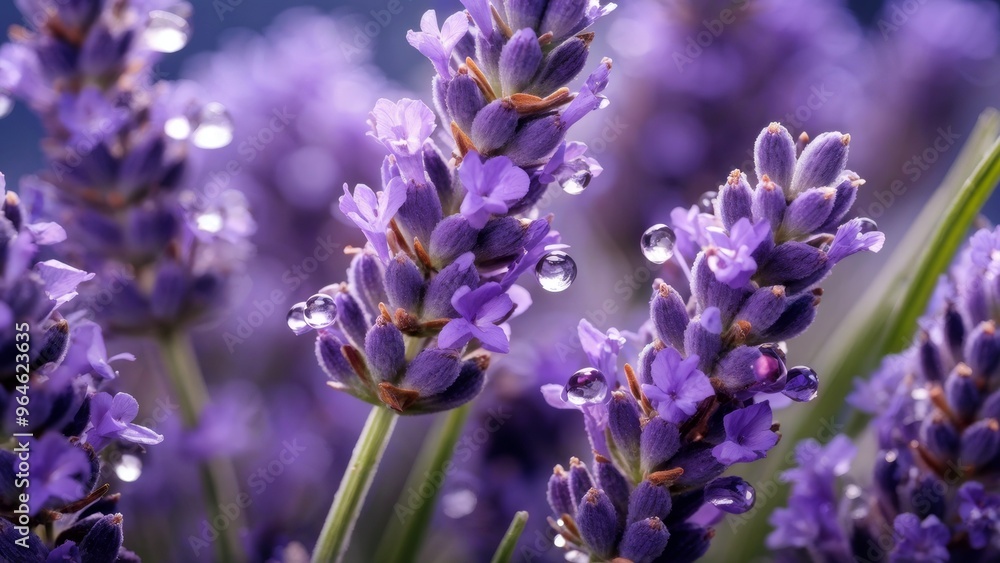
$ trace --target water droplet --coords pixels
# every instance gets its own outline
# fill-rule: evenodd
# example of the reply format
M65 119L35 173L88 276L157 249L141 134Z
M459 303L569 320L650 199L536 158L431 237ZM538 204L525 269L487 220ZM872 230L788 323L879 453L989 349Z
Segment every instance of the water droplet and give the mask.
M292 306L287 314L286 321L289 328L297 335L303 334L309 331L310 327L305 319L305 302L301 302Z
M1 90L0 91L0 119L4 118L12 112L14 106L14 102L11 96L7 93Z
M564 556L565 560L569 563L590 563L592 560L590 555L578 550L570 550Z
M149 24L142 36L146 46L152 50L163 53L174 53L185 47L191 35L190 25L186 19L176 14L163 10L152 10L149 15Z
M714 214L714 202L718 195L716 191L707 191L701 195L699 199L699 208L703 213Z
M567 194L574 195L579 195L586 189L593 178L592 174L587 168L576 172L574 175L561 182L561 187Z
M879 230L876 222L869 218L863 217L859 219L859 221L861 226L860 233L865 234Z
M811 368L804 366L799 366L789 369L787 375L787 382L783 391L783 394L792 399L799 402L807 402L816 398L818 394L819 381L816 372Z
M560 292L569 288L577 276L577 268L573 259L563 251L552 251L543 256L536 265L535 273L540 285L548 292Z
M141 476L142 470L142 462L138 457L130 454L124 454L114 468L116 474L119 479L124 482L134 482Z
M784 359L777 348L770 346L760 346L761 356L755 360L753 368L756 377L761 386L758 390L767 393L772 393L781 391L785 385L787 373L787 369L784 363Z
M599 109L605 109L605 108L609 107L610 103L611 103L609 98L605 97L601 97L599 104Z
M183 141L189 138L193 129L191 121L187 116L181 115L168 118L164 124L164 131L167 136L173 139Z
M607 396L608 390L607 380L602 372L593 368L583 368L572 375L563 390L562 396L564 400L574 405L595 404L603 402Z
M456 491L450 492L442 496L442 510L447 517L455 519L461 518L473 512L477 504L477 497L475 493L468 489L464 489Z
M223 228L225 224L223 217L218 211L214 210L204 212L200 213L196 216L195 220L197 228L205 232L214 234L220 232Z
M705 487L705 496L706 500L722 511L733 514L742 514L753 508L755 501L755 490L749 483L738 477L723 477L717 479Z
M324 294L316 294L311 297L305 302L304 315L304 320L310 327L318 329L326 327L333 323L336 318L337 312L337 308L334 299L328 295Z
M198 115L196 127L191 135L192 142L195 146L205 149L215 149L225 147L233 140L233 123L228 111L223 105L217 102L210 102L201 109Z
M645 257L651 262L658 264L663 264L669 260L674 254L674 248L676 241L676 235L673 230L663 224L656 224L645 231L641 239L641 249Z
M558 548L566 547L567 543L565 537L558 533L553 540L554 545Z
M886 462L891 463L895 462L898 457L898 452L895 450L889 450L884 454L884 458Z

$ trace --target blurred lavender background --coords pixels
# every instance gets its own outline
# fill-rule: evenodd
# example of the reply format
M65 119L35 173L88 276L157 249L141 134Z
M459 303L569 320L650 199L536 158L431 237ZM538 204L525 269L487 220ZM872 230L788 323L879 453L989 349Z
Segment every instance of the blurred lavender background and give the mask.
M542 201L541 212L555 212L581 275L568 291L537 296L531 313L512 321L522 347L492 369L491 389L480 399L446 481L424 561L487 561L516 509L532 512L516 560L561 561L545 522L544 486L555 464L586 448L576 413L547 408L537 389L544 383L563 383L585 361L576 338L576 322L584 316L599 328L636 329L646 314L647 291L654 278L676 279L680 272L647 263L639 251L638 237L650 224L667 221L671 208L689 207L723 183L731 169L749 167L746 149L766 123L779 120L794 133L838 130L852 135L851 165L866 181L856 211L875 218L888 237L887 254L944 175L982 108L1000 103L1000 3L992 0L624 0L616 13L600 23L592 52L613 57L617 76L608 93L612 106L583 122L574 140L585 141L606 169L580 196L554 191ZM367 112L379 97L428 96L427 61L404 41L427 8L446 13L459 9L457 0L293 1L278 3L218 0L196 4L190 43L158 67L161 76L195 80L210 98L227 106L235 124L234 140L226 149L199 154L191 188L208 192L231 187L245 192L257 222L257 253L241 286L238 306L197 333L196 340L215 398L210 425L183 439L167 391L148 384L125 389L158 410L142 413L167 440L142 456L139 480L134 459L123 460L112 487L125 493L128 545L149 561L208 561L212 550L198 548L199 540L212 541L197 496L195 468L184 461L191 452L233 457L249 505L240 508L250 526L245 539L258 561L295 560L299 543L311 548L368 408L327 388L313 356L311 339L296 338L285 326L285 311L316 288L339 278L346 264L344 246L363 244L331 209L345 182L375 184L381 159L376 142L365 137ZM403 491L408 504L423 502L420 492L401 490L431 419L423 416L401 423L362 516L348 561L371 561L387 522L406 512L393 504ZM829 279L817 325L796 347L792 363L807 363L884 261L871 256ZM0 167L12 187L42 166L39 124L24 106L0 121ZM137 374L155 370L155 354L132 348L140 361L122 369ZM14 6L1 6L0 22L18 24ZM996 203L986 213L996 220Z

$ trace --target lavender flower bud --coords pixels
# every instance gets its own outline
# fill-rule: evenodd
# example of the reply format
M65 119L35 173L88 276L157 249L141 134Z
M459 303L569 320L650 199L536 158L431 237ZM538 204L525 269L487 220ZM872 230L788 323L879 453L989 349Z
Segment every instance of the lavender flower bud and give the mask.
M776 247L764 265L758 272L758 282L762 285L783 285L791 295L809 287L817 281L817 277L826 274L832 266L827 259L826 253L810 245L795 241L790 241Z
M749 323L751 334L755 335L759 340L764 341L765 335L769 334L769 330L779 319L785 311L787 306L787 302L784 286L777 285L763 287L757 290L744 302L742 307L736 315L736 319ZM771 342L776 339L766 339Z
M541 29L548 32L552 32L556 41L561 39L575 32L576 28L583 18L589 2L585 0L549 0L541 24Z
M366 335L371 323L366 317L356 299L348 293L338 291L334 297L337 310L337 324L355 348L363 349Z
M571 495L569 484L569 477L561 465L556 465L548 482L547 497L548 502L554 513L558 515L567 514L574 514L576 504Z
M712 446L707 444L695 443L683 447L671 461L672 465L683 468L684 472L676 481L676 487L681 488L693 488L702 487L725 471L726 467L720 463L712 453Z
M808 189L797 196L788 207L781 230L787 237L792 238L807 235L819 229L829 218L836 203L837 190L829 187Z
M569 486L573 501L578 507L586 494L594 487L594 483L590 473L585 464L576 458L571 458L570 462L569 477Z
M966 329L964 320L953 304L949 303L945 313L944 324L944 329L945 341L952 356L957 361L964 361L964 351L963 346L966 334Z
M583 69L586 64L589 52L589 40L573 37L555 48L546 56L536 80L531 89L531 93L541 96L546 96L574 79Z
M713 308L707 310L697 319L690 323L685 333L685 350L688 356L698 355L699 359L699 369L704 372L710 372L716 358L722 348L721 327L718 310Z
M643 348L639 355L638 364L638 379L641 384L654 384L651 376L652 366L658 351L654 343L650 343ZM683 345L679 351L683 351Z
M315 346L315 353L320 365L331 381L339 387L347 389L360 390L363 386L356 373L342 352L343 343L329 332L321 332L317 338Z
M518 114L513 104L508 99L498 99L486 105L476 116L473 122L470 135L478 151L483 154L491 154L507 144L513 136L518 125Z
M975 381L971 369L963 363L959 363L952 371L945 382L945 392L949 406L960 419L967 421L972 420L979 409L982 398Z
M859 187L865 183L858 175L850 171L846 171L842 176L839 182L836 186L836 193L834 205L826 222L816 230L824 232L835 232L838 227L847 215L857 198Z
M995 419L985 419L976 422L964 431L962 435L961 448L959 459L962 466L977 468L984 467L992 463L1000 452L1000 423Z
M431 235L429 253L435 266L441 268L454 261L461 255L472 250L476 244L479 231L470 225L467 219L461 215L454 215L446 218L439 223Z
M996 333L996 324L992 321L987 321L979 324L967 337L965 348L965 354L966 362L973 372L984 378L989 379L993 376L1000 365L1000 337Z
M384 288L384 278L383 266L375 254L367 252L361 252L353 259L348 270L348 285L355 298L364 308L366 313L372 318L378 317L379 313L378 305L388 301Z
M932 341L926 332L922 332L920 337L919 354L919 358L922 375L929 381L941 382L944 378L942 360L940 350L935 342Z
M612 399L608 407L608 426L612 440L617 451L621 456L626 469L630 469L638 467L639 460L641 431L638 406L632 396L622 391L615 391L612 395Z
M402 387L419 392L421 396L431 396L442 393L450 387L458 378L460 369L460 362L457 352L432 348L421 351L408 365L402 383Z
M642 429L640 448L641 468L643 473L647 474L666 469L665 464L680 450L681 440L679 428L674 424L660 417L656 416L648 421Z
M766 175L781 188L790 189L796 164L796 154L795 143L787 129L778 123L774 122L762 130L755 143L754 151L757 177L762 178ZM755 217L759 217L755 209ZM771 226L776 229L776 224Z
M397 384L402 376L406 365L403 335L395 325L383 316L378 316L375 324L368 332L365 339L365 353L368 363L368 367L375 381Z
M518 257L524 247L530 222L514 217L499 217L490 220L479 233L476 246L476 256L477 264L486 265L496 262L509 262Z
M726 230L731 229L737 221L744 218L752 219L752 207L753 193L745 174L738 170L734 170L730 174L726 184L719 188L716 204L718 208L717 213L721 218Z
M465 361L461 365L457 379L443 392L437 395L421 397L415 402L413 410L417 412L438 412L456 408L470 401L481 393L485 383L485 371L489 363L486 357L481 356Z
M91 529L79 544L81 561L116 561L123 542L122 521L122 514L106 515L95 523Z
M664 552L670 538L667 528L659 518L654 517L632 523L626 530L619 551L621 557L634 563L651 563Z
M654 484L648 480L643 480L636 488L630 497L626 524L630 525L636 522L652 517L664 518L671 512L672 498L668 487Z
M938 479L928 475L918 479L910 492L912 510L919 518L923 519L932 515L942 518L946 509L946 501L943 494L946 487L944 483Z
M535 164L554 151L563 140L565 133L561 118L557 115L550 115L532 119L521 124L508 145L504 149L503 153L517 165L523 167Z
M777 232L783 220L787 207L784 191L780 186L769 180L762 180L753 194L752 213L755 221L766 220L771 228L772 232Z
M396 214L396 219L406 234L411 238L416 238L425 241L429 240L432 232L442 218L442 211L440 199L434 186L423 183L410 183L406 189L406 199Z
M545 10L547 0L508 0L504 2L507 9L507 14L509 23L512 29L530 28L534 29L538 28Z
M400 253L386 266L385 279L385 288L391 310L401 309L414 314L418 314L424 287L424 276L413 261L405 253Z
M501 51L499 66L501 89L504 96L509 96L523 91L535 76L542 61L543 53L536 34L532 28L521 28L513 34Z
M669 286L661 283L654 293L650 303L650 316L653 321L657 337L662 341L680 351L684 350L684 334L690 320L688 314L687 309L678 292Z
M981 418L991 418L1000 420L1000 389L990 394L985 400L980 413Z
M576 522L582 537L593 552L604 557L610 557L614 552L617 538L618 520L613 504L605 493L592 487L583 497L578 506Z
M939 413L924 418L920 428L920 442L926 446L929 451L940 459L952 459L958 455L960 446L960 435L953 425Z
M712 529L706 529L690 523L686 523L678 526L672 526L670 530L671 534L669 545L671 558L677 561L694 561L704 556L710 546L710 542L714 535Z
M755 366L761 357L761 352L757 347L741 346L729 352L720 360L718 369L716 373L716 379L727 392L734 393L745 390L763 382L758 379L758 374Z
M424 308L424 316L429 319L444 318L453 318L459 316L451 302L452 297L459 288L465 286L474 287L478 286L479 276L472 264L474 256L470 253L460 257L440 271L430 282L425 295Z
M423 154L423 161L427 176L433 186L436 190L442 207L447 208L452 202L454 191L452 183L451 171L447 163L435 147L429 144L424 147Z
M799 158L795 169L791 192L793 194L799 194L811 188L823 187L832 185L844 171L848 157L850 137L839 132L828 132L820 135L809 143L803 151Z
M790 339L803 333L812 323L816 315L819 298L809 293L798 297L789 303L781 316L768 330L766 338L772 342L777 342Z
M452 120L464 131L471 131L474 120L479 112L486 106L486 102L481 91L473 79L466 74L459 73L450 83L446 97L446 105Z
M711 307L717 308L720 314L721 324L728 325L735 316L743 302L751 294L750 285L735 288L726 283L720 281L709 265L710 258L707 253L702 253L696 260L692 269L693 278L692 285L693 294L701 310Z
M598 487L607 494L619 515L624 515L627 511L629 502L630 490L628 481L609 459L597 456L595 460L595 475Z

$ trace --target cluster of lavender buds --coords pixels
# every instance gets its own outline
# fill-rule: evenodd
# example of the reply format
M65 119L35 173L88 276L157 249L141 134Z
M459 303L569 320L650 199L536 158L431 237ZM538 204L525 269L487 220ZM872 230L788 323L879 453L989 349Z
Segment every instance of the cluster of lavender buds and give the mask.
M134 359L129 353L108 357L99 326L72 314L65 318L57 309L77 296L77 286L95 276L55 260L37 261L39 246L63 242L67 233L55 223L30 223L30 213L14 193L6 193L0 174L0 319L4 319L0 328L0 436L0 560L33 563L55 562L137 561L136 557L122 548L122 515L116 511L119 495L108 494L110 486L102 482L102 472L110 466L101 460L124 451L134 453L144 445L160 443L162 436L134 422L139 406L131 395L106 391L117 375L110 363Z
M229 275L238 270L251 249L245 238L255 228L239 192L203 193L182 190L190 147L215 148L229 143L233 130L224 106L201 102L194 86L155 80L153 65L161 54L178 51L188 41L188 3L171 1L107 0L28 0L17 3L28 25L11 27L10 42L0 47L0 93L24 100L39 116L48 135L43 144L49 166L36 177L24 179L21 192L46 194L46 213L66 227L71 242L62 251L70 261L98 274L93 310L100 313L105 326L127 332L151 331L197 321L223 303Z
M593 34L584 30L614 7L589 0L554 0L547 2L505 2L498 8L486 0L465 0L466 9L440 23L432 10L421 19L421 30L408 32L408 41L431 61L436 71L433 83L435 105L445 133L440 140L447 153L431 138L439 127L433 111L420 100L378 101L370 116L371 134L388 152L382 166L382 190L377 194L364 184L345 191L338 208L362 230L369 244L357 252L348 270L348 283L331 285L289 311L288 325L296 333L318 330L316 353L334 388L405 414L448 410L471 400L482 389L490 352L509 352L509 317L523 312L530 303L529 293L515 283L522 273L533 268L542 287L552 292L567 289L577 274L548 218L526 218L549 184L558 183L572 193L580 193L601 170L582 144L564 140L568 129L588 113L607 105L601 93L607 84L612 62L604 58L575 94L566 85L584 69Z
M656 224L641 238L642 251L651 262L663 264L674 256L686 271L689 262L690 298L686 301L676 289L658 280L650 304L650 319L638 335L628 336L612 328L604 334L585 321L580 324L580 341L591 365L575 373L565 386L547 385L541 390L552 406L582 410L595 458L591 469L574 457L567 469L557 465L548 487L556 545L567 549L571 560L690 561L703 556L714 533L710 527L725 513L741 514L754 506L755 489L738 476L720 476L732 465L760 460L779 441L778 426L772 416L772 403L811 400L818 394L818 376L810 367L785 367L785 341L804 332L814 319L821 292L817 285L839 261L857 252L880 250L885 238L867 218L844 221L863 181L846 167L850 136L826 132L810 142L804 134L800 151L786 128L774 122L760 133L754 150L758 185L753 189L742 171L733 171L724 185L704 199L712 208L673 211L673 228ZM629 338L643 347L633 368L627 363L621 371L617 360Z
M849 401L856 409L873 416L869 429L878 448L870 478L846 477L859 446L841 435L820 451L816 443L800 445L800 466L785 475L794 483L788 507L773 514L774 531L767 542L790 560L810 555L819 560L839 560L860 557L870 561L994 561L1000 554L1000 488L1000 386L995 379L1000 365L1000 336L996 332L1000 302L997 283L1000 272L1000 229L983 229L975 234L947 277L942 279L912 347L900 354L887 357L869 381L859 381ZM810 450L819 451L823 463L811 462Z

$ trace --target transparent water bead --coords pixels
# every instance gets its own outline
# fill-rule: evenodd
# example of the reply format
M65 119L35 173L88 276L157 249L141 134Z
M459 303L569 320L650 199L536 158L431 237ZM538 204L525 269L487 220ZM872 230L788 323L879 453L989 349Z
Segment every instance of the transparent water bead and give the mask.
M190 137L193 131L193 125L191 119L185 115L179 115L167 119L164 124L164 133L170 138L181 141L186 140Z
M755 490L749 483L738 477L722 477L715 480L706 486L704 491L706 500L722 511L733 514L741 514L750 510L755 505Z
M593 178L593 176L589 170L582 170L577 172L569 178L561 182L561 187L567 194L574 195L580 195L588 187Z
M756 378L762 385L761 392L780 392L785 386L787 373L787 369L784 363L784 359L777 348L770 346L760 346L761 356L756 359L753 366L754 373Z
M707 191L701 195L699 199L699 208L701 212L710 214L714 213L714 202L718 194L716 191Z
M179 15L163 10L152 10L149 15L149 25L143 33L143 40L147 47L154 51L165 53L174 53L185 47L191 35L191 29L187 20Z
M550 292L560 292L569 288L577 276L577 267L573 259L563 251L552 251L543 256L537 264L535 269L536 277L543 289Z
M865 234L879 230L876 222L872 219L865 217L861 217L859 221L861 225L860 233Z
M819 383L818 376L814 370L806 366L797 366L788 370L786 384L782 393L793 400L799 402L807 402L816 398L818 394Z
M208 149L215 149L227 146L233 140L234 130L232 119L227 109L221 104L217 102L211 102L204 105L198 113L196 126L191 134L192 143L199 148Z
M304 313L304 321L311 327L317 329L324 328L333 323L336 318L337 312L337 308L334 299L328 295L324 294L316 294L311 297L305 302Z
M297 335L301 335L309 331L311 327L308 324L305 319L305 312L306 302L301 302L292 306L288 312L286 319L287 326Z
M138 457L130 454L123 454L119 462L114 465L114 470L117 477L124 482L134 482L141 476L142 470L142 462Z
M673 256L676 240L676 235L672 229L663 224L656 224L645 231L641 239L641 249L644 256L651 262L657 264L662 264L668 261Z
M575 405L596 404L603 402L606 398L608 393L608 386L606 378L602 372L594 368L585 368L578 371L571 376L563 390L562 399Z

